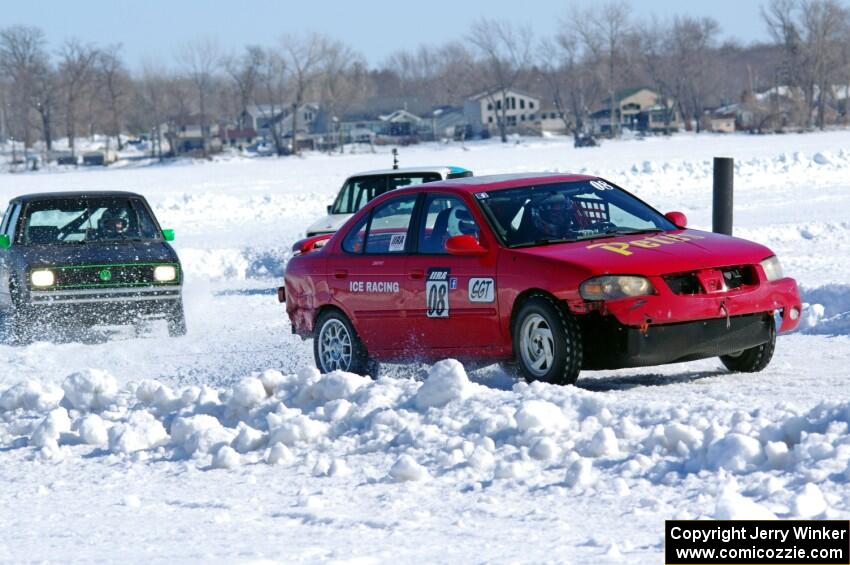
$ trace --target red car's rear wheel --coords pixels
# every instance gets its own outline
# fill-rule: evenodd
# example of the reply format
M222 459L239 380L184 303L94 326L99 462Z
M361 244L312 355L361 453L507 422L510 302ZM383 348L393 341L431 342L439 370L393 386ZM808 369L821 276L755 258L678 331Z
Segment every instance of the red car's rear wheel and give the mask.
M337 310L326 310L318 318L314 332L314 356L317 368L323 373L327 373L338 370L376 377L379 365L368 358L368 351L357 335L351 323L343 313Z

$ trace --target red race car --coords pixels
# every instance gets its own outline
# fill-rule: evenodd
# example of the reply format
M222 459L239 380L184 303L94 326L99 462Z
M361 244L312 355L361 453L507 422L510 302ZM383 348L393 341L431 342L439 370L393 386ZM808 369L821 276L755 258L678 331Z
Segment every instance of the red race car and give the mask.
M278 298L285 303L294 334L313 338L316 364L321 371L343 370L375 376L378 361L451 358L513 364L527 379L566 384L575 383L581 369L606 369L664 364L718 356L731 371L762 371L772 358L777 331L792 331L799 323L801 303L795 280L784 277L777 257L763 245L728 236L687 229L685 216L677 211L664 215L621 188L598 177L558 174L528 174L463 178L397 190L376 199L349 220L337 234L309 238L296 244Z

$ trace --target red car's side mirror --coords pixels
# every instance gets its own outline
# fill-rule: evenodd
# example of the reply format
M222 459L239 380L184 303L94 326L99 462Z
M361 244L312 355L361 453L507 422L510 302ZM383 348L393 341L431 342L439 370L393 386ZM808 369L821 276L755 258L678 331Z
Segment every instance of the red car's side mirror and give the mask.
M475 237L471 235L465 234L451 237L445 242L446 250L450 255L465 256L481 256L486 254L487 250L479 244Z
M676 211L672 211L665 214L665 217L678 227L683 229L687 227L687 219L684 213Z

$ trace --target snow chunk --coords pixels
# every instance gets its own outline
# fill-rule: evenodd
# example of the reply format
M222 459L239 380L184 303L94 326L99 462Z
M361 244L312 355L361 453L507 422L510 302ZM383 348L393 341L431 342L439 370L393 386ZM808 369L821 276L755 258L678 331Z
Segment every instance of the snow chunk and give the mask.
M30 445L47 448L54 451L58 448L58 442L61 434L71 431L71 421L66 409L60 407L52 410L38 425L32 434L29 441Z
M34 411L42 413L47 412L57 407L64 395L62 389L55 385L47 383L43 384L34 380L28 380L11 387L0 395L0 410L12 411L21 408L25 410Z
M831 155L827 152L818 152L812 157L812 161L820 165L827 165L832 162Z
M758 465L765 459L761 444L757 439L738 433L731 433L711 445L708 449L707 456L709 464L716 469L722 468L732 471L744 471L750 466Z
M523 403L517 411L514 416L520 431L525 432L532 430L537 430L551 433L567 426L567 420L560 408L556 405L546 401L538 400L530 400Z
M603 457L615 455L619 452L619 448L618 441L614 432L611 428L606 427L599 430L594 436L587 447L588 454L593 457Z
M430 476L425 468L414 460L410 455L404 454L394 463L389 472L389 476L396 482L421 481L426 479Z
M102 418L95 414L89 414L77 422L77 430L82 441L86 444L90 445L103 446L107 444L108 440L108 433L107 428Z
M809 519L813 518L822 514L827 510L827 503L821 490L815 483L807 483L799 494L794 497L792 506L794 514L802 518Z
M141 382L136 388L135 394L138 401L145 406L151 406L155 408L159 411L167 411L172 409L179 400L171 388L155 380L147 379Z
M565 483L568 487L575 488L586 487L592 485L595 479L592 466L592 460L581 457L574 461L566 471L565 479Z
M293 459L293 455L287 446L281 443L277 443L272 445L266 458L266 462L271 465L282 464L290 461Z
M267 393L266 389L261 379L254 377L248 377L240 381L233 389L233 393L230 402L237 407L242 409L249 410L267 398Z
M545 437L537 441L530 450L529 453L533 458L542 461L550 461L556 458L560 451L556 443L551 438Z
M787 463L789 452L787 445L783 442L768 442L765 446L765 452L768 465L772 468L783 468Z
M235 448L240 453L246 453L260 448L263 444L265 440L265 435L262 431L255 429L241 421L237 426L238 434L235 441Z
M715 518L722 520L773 520L778 519L776 515L765 507L746 497L738 493L732 488L725 488L716 501L715 510Z
M682 424L677 422L674 422L667 425L664 429L665 442L668 449L673 450L680 442L690 449L698 448L703 440L703 433L692 426Z
M117 424L110 428L108 434L108 446L110 451L114 453L122 453L126 454L153 448L165 444L169 437L161 422L154 417L151 413L145 410L132 412L126 422Z
M282 443L288 446L292 446L300 442L313 442L326 434L328 429L328 424L310 418L301 414L297 414L284 419L278 414L272 413L267 416L270 430L269 435L269 444Z
M471 385L463 365L455 359L446 359L435 364L431 367L427 379L414 396L414 404L421 410L431 407L442 407L454 400L463 400L469 396Z
M203 414L187 417L177 418L173 423L171 429L171 436L173 443L182 447L190 457L198 453L208 453L223 445L229 445L236 434L234 430L226 428L215 417Z
M62 385L66 399L72 407L82 411L100 411L114 404L118 390L117 381L108 372L98 369L88 369L84 371L75 373L67 377Z
M227 445L223 445L215 453L212 460L211 467L217 469L232 469L238 467L241 461L238 453L234 449Z
M338 371L334 371L323 376L315 383L310 388L309 393L312 398L324 403L331 401L350 398L357 390L371 382L370 378L346 372Z

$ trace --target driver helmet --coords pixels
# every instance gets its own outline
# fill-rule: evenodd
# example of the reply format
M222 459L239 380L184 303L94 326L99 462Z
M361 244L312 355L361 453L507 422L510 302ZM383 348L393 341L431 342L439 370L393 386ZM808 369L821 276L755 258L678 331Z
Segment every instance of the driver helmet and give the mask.
M125 209L114 207L116 208L109 208L103 212L99 222L100 229L105 233L122 235L126 233L129 227L129 221Z
M572 202L566 195L558 193L554 193L544 197L535 204L533 216L536 225L544 234L548 235L563 236L569 231L572 224L572 210L573 206Z

